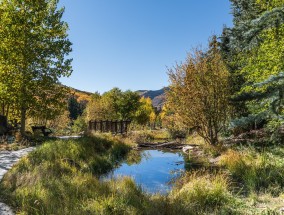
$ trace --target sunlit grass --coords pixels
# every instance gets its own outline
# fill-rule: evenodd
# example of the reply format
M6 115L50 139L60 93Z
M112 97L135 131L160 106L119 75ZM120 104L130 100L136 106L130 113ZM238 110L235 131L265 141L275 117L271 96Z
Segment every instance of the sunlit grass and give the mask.
M109 171L122 161L130 163L137 162L135 151L131 151L131 141L125 142L123 137L119 136L104 135L102 136L86 137L75 140L51 140L45 143L20 161L4 178L1 183L0 192L1 198L16 209L18 214L32 215L37 214L78 214L82 215L87 214L185 214L253 214L254 210L260 213L278 210L283 196L284 154L284 147L272 147L258 150L252 147L242 147L221 151L220 161L213 170L204 165L202 170L193 170L178 179L174 188L168 195L152 194L145 193L131 178L126 177L107 181L98 179L101 175ZM262 204L266 204L266 209L261 208ZM204 146L201 150L207 150Z
M281 147L273 147L264 149L260 152L259 152L252 148L247 148L241 151L229 150L221 156L220 164L226 168L230 173L235 180L242 184L244 190L248 193L270 193L275 196L278 196L283 191L284 185L284 171L283 148Z

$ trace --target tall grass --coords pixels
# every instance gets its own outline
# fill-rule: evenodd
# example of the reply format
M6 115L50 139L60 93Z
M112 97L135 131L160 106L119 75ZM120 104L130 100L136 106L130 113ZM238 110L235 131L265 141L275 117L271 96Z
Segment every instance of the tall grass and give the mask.
M132 179L127 177L108 181L100 180L99 176L109 171L123 160L130 163L137 162L135 151L129 152L131 148L120 139L107 136L97 137L86 137L75 140L65 140L48 141L19 162L13 169L6 174L0 186L0 194L2 199L14 207L18 214L24 215L49 214L61 215L114 214L147 214L151 215L194 214L249 214L255 208L250 209L245 201L250 200L251 196L261 192L268 193L273 196L280 196L283 191L284 184L283 180L284 172L284 148L272 148L259 152L251 147L241 150L229 150L223 153L220 160L221 169L217 171L209 171L205 169L201 171L191 171L178 180L172 192L167 195L151 195L144 192ZM238 195L239 187L247 192L247 196ZM131 156L126 159L127 154Z
M214 173L214 174L202 171L196 171L188 174L181 179L183 182L181 186L174 190L171 194L176 206L179 206L180 212L183 214L233 214L235 210L234 207L236 204L236 200L231 193L229 189L230 185L230 181L227 175L220 173Z
M64 141L65 140L51 141L46 143L33 152L27 157L21 160L4 178L1 184L1 195L5 198L16 208L20 208L18 213L27 214L79 214L82 209L82 202L88 199L96 199L101 196L104 197L110 193L107 183L100 182L97 176L110 170L119 160L123 158L130 149L130 147L119 141L96 137L86 137L81 139Z
M99 176L114 167L129 151L130 147L117 139L104 136L106 137L86 137L81 139L64 141L60 140L47 142L23 159L6 175L1 183L1 194L2 198L16 209L18 214L26 215L63 214L81 215L88 214L151 214L155 215L162 214L168 215L175 214L201 214L207 212L218 213L222 211L234 211L227 209L235 203L228 189L229 183L228 178L218 175L213 176L209 175L205 176L195 173L183 177L182 185L178 186L172 193L166 196L158 195L151 195L146 193L129 178L124 178L107 181L100 180Z
M259 193L270 193L275 196L279 195L283 191L284 185L284 162L283 157L284 153L283 149L279 147L275 148L271 147L259 152L252 148L248 148L244 151L229 150L224 154L222 155L220 163L231 173L233 178L243 185L244 190L249 194L254 192Z

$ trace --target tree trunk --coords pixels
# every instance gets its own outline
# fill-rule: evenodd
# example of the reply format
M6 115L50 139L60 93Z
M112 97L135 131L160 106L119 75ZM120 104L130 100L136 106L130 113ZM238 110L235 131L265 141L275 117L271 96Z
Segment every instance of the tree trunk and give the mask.
M26 110L23 106L21 109L21 127L20 131L22 136L26 135L25 134L26 120Z

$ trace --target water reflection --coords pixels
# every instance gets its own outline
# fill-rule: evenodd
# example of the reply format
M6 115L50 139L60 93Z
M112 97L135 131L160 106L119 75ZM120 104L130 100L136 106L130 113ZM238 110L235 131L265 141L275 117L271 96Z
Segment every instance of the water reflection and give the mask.
M145 191L152 193L156 193L158 192L163 194L168 192L172 187L172 181L181 175L185 168L185 160L182 154L183 153L171 151L151 150L139 151L132 150L129 154L125 162L124 162L106 176L104 178L108 179L113 178L124 176L129 176L133 178Z

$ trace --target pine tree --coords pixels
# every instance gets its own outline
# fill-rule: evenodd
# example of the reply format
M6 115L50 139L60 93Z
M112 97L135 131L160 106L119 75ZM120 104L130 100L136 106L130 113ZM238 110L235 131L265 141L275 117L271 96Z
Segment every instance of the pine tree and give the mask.
M240 104L245 105L249 113L239 115L239 120L235 120L232 124L250 124L253 119L259 122L266 120L273 115L279 115L280 111L276 111L281 105L281 87L282 72L284 68L283 56L284 50L284 2L276 0L268 2L264 0L251 0L247 1L239 0L233 0L232 4L234 19L234 28L225 28L222 39L222 50L230 69L232 83L236 84L232 91L233 97L232 101L240 107Z

